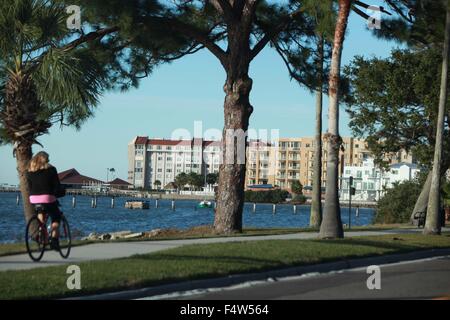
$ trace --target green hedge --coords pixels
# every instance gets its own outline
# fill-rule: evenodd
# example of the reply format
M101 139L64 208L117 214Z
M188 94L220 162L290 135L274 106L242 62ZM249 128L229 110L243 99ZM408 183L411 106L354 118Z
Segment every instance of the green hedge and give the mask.
M302 204L306 203L307 198L302 194L294 194L291 202L293 204Z
M260 191L253 191L251 190L245 191L245 200L246 202L269 203L280 203L285 202L286 198L289 196L289 192L285 190L275 189L276 190Z

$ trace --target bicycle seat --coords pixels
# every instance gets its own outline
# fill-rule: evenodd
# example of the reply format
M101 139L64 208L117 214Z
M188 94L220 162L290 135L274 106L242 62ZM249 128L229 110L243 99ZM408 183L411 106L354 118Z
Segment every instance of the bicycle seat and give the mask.
M34 204L34 208L36 213L41 213L45 211L45 206L42 204Z

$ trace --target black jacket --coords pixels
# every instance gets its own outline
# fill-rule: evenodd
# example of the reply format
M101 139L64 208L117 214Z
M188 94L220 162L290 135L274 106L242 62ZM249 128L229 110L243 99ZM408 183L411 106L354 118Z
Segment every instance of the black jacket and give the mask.
M62 192L63 188L61 187L56 168L50 167L47 169L40 170L33 172L28 172L27 177L30 195L39 195L46 194L53 195L57 197L63 196Z

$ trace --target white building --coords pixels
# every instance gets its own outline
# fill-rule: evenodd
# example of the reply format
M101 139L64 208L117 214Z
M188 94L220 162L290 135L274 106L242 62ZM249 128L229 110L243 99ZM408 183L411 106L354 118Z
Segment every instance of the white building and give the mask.
M348 200L350 191L349 188L349 177L353 176L353 186L355 189L355 195L352 196L352 199L358 201L377 201L384 194L384 190L391 188L395 182L400 182L414 179L420 171L420 169L416 164L403 162L391 165L388 171L382 170L374 165L373 159L369 158L360 166L345 166L341 181L340 200Z
M148 188L157 189L156 181L162 182L160 186L162 189L168 184L175 181L175 177L182 172L188 173L193 172L204 175L211 173L218 173L219 169L220 151L220 142L216 141L206 141L202 139L180 140L150 139L147 137L135 137L128 145L128 182L136 188Z

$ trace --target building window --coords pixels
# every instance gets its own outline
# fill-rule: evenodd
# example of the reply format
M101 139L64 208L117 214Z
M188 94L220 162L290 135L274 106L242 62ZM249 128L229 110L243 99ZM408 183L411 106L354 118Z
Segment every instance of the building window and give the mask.
M163 169L159 168L158 167L157 172L162 172L162 170Z

